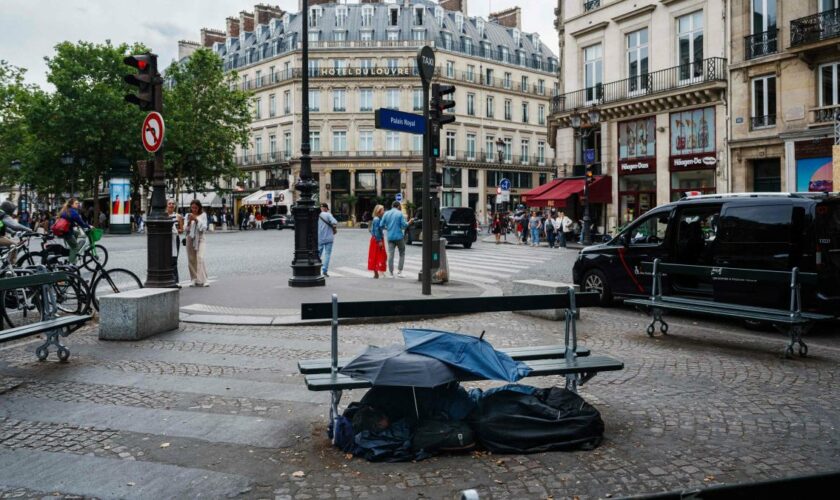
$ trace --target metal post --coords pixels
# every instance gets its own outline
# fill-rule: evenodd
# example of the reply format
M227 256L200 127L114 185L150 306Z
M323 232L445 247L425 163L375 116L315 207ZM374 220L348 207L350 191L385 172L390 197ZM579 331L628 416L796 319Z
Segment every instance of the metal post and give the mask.
M318 210L313 199L313 193L318 184L313 180L311 166L309 128L309 73L308 64L309 60L308 47L308 0L302 0L302 32L301 36L302 48L302 113L301 170L299 179L295 187L300 193L300 198L292 210L295 220L295 252L291 266L293 274L289 281L289 287L302 287L325 286L325 280L321 273L321 262L318 250Z
M582 243L585 245L589 245L592 243L591 236L590 222L591 220L590 216L589 177L585 175L584 192L584 207ZM592 165L586 164L586 173L588 173Z
M432 236L432 219L431 180L433 169L433 159L430 152L431 144L431 124L429 118L429 83L424 81L423 85L424 119L426 126L426 131L424 137L424 146L422 180L422 211L423 215L422 224L422 265L421 274L423 295L431 295Z
M151 205L146 222L147 240L147 278L144 286L150 288L171 288L177 286L171 254L172 250L172 223L166 213L165 174L164 167L164 155L163 146L154 153L154 171L153 176ZM162 81L158 75L154 75L157 80L155 93L155 110L162 114Z
M334 377L338 370L337 364L338 366L338 301L337 294L332 294L332 310L331 333L331 372Z

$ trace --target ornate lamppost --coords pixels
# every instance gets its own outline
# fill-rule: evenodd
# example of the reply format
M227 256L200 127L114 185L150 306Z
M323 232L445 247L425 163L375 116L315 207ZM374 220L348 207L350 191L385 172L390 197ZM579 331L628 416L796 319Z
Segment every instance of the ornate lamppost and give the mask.
M598 108L592 107L585 114L576 112L571 115L571 123L572 127L581 138L581 149L586 157L584 145L588 145L589 138L600 122L600 114ZM584 212L582 234L582 243L589 246L592 242L591 237L591 227L589 187L592 176L592 160L584 157L585 165L584 202ZM582 119L585 117L588 123L584 124Z

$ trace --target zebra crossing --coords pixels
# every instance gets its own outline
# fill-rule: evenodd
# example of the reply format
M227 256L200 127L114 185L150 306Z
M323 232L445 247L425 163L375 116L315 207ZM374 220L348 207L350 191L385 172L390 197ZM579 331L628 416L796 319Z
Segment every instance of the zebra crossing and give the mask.
M557 255L558 250L545 247L537 247L510 245L478 244L469 249L465 249L458 246L446 248L450 280L487 285L495 285L509 280L522 271L550 260ZM420 273L422 266L422 251L419 245L406 247L406 257L403 271L406 279L413 279ZM352 267L347 266L330 269L330 277L371 277L371 271L367 270L367 261ZM395 258L395 267L399 258L398 254Z

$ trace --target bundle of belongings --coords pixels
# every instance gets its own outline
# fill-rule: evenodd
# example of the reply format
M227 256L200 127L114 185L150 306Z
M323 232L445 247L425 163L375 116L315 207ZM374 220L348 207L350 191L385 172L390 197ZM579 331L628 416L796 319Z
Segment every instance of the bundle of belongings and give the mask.
M530 368L495 350L483 339L454 333L429 330L403 330L407 346L370 347L341 370L343 374L371 381L373 386L359 402L351 403L345 411L331 422L328 433L334 444L343 451L372 461L391 462L421 460L442 452L448 453L472 450L478 447L494 453L527 453L558 450L592 450L603 440L604 424L598 411L574 392L558 387L540 389L525 385L511 384L485 391L480 389L464 390L458 380L480 378L514 381L528 374ZM431 336L444 343L440 353L429 347Z

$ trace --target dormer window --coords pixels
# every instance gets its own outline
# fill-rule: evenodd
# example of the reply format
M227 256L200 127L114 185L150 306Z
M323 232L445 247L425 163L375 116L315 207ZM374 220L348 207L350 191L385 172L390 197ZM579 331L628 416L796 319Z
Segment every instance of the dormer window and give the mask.
M514 46L519 47L521 44L521 35L519 30L518 29L514 29L512 30L512 34L514 45Z
M389 26L398 26L399 18L399 6L390 6L389 9Z
M472 49L473 45L472 43L472 39L468 37L464 37L463 40L463 49L464 53L468 54L472 54Z
M345 27L348 15L348 6L339 6L336 8L335 21L335 27Z
M539 51L541 47L540 42L539 34L534 32L531 36L532 42L534 46L535 50Z
M323 9L319 6L314 6L310 8L309 19L309 27L318 27L320 23L320 19L323 14Z
M442 26L443 25L444 13L444 9L438 6L439 7L435 7L434 13L435 19L438 25Z
M423 22L424 8L421 6L415 6L414 10L413 21L413 26L422 26Z
M285 13L282 18L282 20L284 27L288 27L291 20L291 16L289 13Z
M500 46L500 56L502 61L505 62L510 62L510 57L509 53L508 48L504 46Z
M484 20L481 18L477 18L476 21L476 27L479 34L479 36L483 38L485 35L485 27Z
M372 5L364 5L361 10L361 27L368 27L372 25L372 20L374 12L374 9Z
M269 28L272 33L272 34L276 33L279 29L281 25L281 20L275 18L270 20L269 24Z
M459 12L456 12L455 17L456 26L459 33L464 31L464 19L463 15Z

